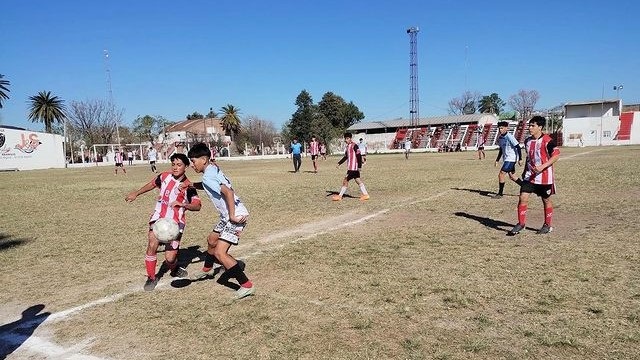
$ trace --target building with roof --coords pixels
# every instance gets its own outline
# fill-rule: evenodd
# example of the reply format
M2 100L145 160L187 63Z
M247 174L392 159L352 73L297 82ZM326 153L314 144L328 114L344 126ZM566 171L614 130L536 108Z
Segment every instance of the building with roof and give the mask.
M383 152L401 148L403 143L407 138L411 139L412 147L416 149L423 149L427 151L440 151L455 148L459 144L462 149L469 148L475 148L478 144L478 135L482 134L485 140L485 147L491 148L496 146L498 117L494 114L469 114L467 115L455 115L420 118L416 126L411 126L409 119L396 119L383 121L361 122L351 126L346 130L354 133L354 139L364 138L370 152ZM526 130L522 125L514 121L510 121L510 130L518 138L523 138Z
M636 105L623 106L621 99L574 102L565 104L565 116L563 122L563 146L588 146L617 145L640 144L640 106Z

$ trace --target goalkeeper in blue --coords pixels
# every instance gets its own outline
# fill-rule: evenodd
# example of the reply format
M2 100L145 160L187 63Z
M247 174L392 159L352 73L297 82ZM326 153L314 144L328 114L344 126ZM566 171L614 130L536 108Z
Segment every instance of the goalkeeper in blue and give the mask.
M509 173L509 178L514 179L513 174L515 174L515 166L517 161L519 166L522 166L522 157L521 148L518 142L512 134L508 130L508 121L500 121L498 124L499 136L497 140L499 147L499 151L495 161L495 166L497 167L502 157L503 164L498 175L499 183L499 191L492 197L496 199L502 198L505 184L506 177Z

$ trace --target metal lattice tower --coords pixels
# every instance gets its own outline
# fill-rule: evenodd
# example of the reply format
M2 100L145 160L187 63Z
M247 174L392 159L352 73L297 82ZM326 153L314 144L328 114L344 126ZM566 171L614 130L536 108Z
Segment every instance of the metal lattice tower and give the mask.
M419 27L412 27L405 31L409 34L410 40L410 111L410 126L414 127L418 126L419 118L419 103L418 80L418 69L417 46L417 36L419 31Z
M106 83L107 87L108 103L109 110L114 116L115 113L111 111L114 110L114 105L112 88L111 79L111 72L109 62L109 52L105 48L104 53L104 63L106 75ZM118 144L120 144L121 140L119 132L119 121L114 118L115 129L116 127L116 133Z

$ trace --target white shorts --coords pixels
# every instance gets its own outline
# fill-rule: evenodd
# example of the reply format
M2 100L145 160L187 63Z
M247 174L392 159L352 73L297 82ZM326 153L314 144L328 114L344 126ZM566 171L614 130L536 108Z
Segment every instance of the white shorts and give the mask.
M214 227L213 232L219 233L219 239L223 240L237 246L239 238L246 225L246 222L242 223L236 223L232 222L227 219L221 219L218 224Z

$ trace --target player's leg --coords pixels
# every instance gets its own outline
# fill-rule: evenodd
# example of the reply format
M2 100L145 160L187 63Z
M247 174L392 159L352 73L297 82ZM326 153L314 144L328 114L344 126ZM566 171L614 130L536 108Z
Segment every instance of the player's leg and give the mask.
M517 210L517 214L518 222L513 229L506 234L512 236L517 234L525 228L526 220L526 216L530 194L533 192L533 185L529 182L524 182L521 186L520 194L519 199Z
M364 182L358 177L354 179L357 185L359 186L361 194L360 199L361 200L369 200L369 198L370 198L365 186Z
M228 252L231 245L237 245L239 241L239 237L244 228L245 224L244 223L240 224L228 222L219 236L219 240L214 249L214 254L221 262L230 278L235 278L240 286L240 287L236 292L236 298L242 298L253 294L255 290L253 284L245 274L243 264L232 257Z
M544 212L545 218L543 226L536 232L539 234L545 234L549 233L553 230L552 226L553 210L553 206L551 198L551 194L545 191L541 197L543 202L544 208Z
M179 277L184 278L188 276L187 270L179 266L178 265L178 253L182 234L180 234L178 238L165 245L165 262L169 270L172 277Z
M503 195L504 188L506 179L506 172L505 172L502 170L500 170L498 176L499 184L499 188L497 194L493 197L496 198L501 198Z
M145 256L145 264L147 279L144 285L144 291L150 291L154 289L157 283L156 275L157 255L157 251L159 243L151 229L149 229L148 234L148 242L146 251Z

